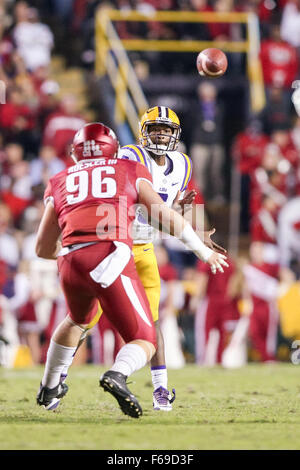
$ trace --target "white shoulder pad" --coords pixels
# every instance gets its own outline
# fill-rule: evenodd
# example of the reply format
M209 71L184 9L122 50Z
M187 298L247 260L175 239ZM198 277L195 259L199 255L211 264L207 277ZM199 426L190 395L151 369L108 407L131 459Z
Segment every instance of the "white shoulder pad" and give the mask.
M129 146L124 146L119 149L118 156L119 159L125 159L135 161L139 161L138 157L135 150L135 146L131 145L130 146L128 145Z

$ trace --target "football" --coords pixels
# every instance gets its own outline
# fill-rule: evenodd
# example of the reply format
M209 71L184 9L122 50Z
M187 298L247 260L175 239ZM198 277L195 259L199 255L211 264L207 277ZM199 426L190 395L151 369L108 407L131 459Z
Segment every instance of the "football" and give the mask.
M199 74L206 77L216 78L222 76L226 72L228 64L227 58L224 52L219 49L215 48L209 48L200 52L197 57L196 63Z

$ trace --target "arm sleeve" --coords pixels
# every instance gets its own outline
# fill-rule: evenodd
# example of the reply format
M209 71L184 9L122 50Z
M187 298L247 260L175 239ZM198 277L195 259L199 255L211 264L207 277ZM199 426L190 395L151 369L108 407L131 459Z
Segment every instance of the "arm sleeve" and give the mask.
M54 207L54 198L52 192L52 187L51 180L49 180L48 184L44 193L44 205L46 206L49 201L51 202Z

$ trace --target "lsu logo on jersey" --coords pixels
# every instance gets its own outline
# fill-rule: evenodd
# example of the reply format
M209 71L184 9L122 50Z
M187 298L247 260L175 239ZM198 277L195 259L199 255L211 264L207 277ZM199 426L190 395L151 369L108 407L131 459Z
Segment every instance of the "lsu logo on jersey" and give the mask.
M101 156L103 152L101 150L99 145L97 144L96 144L95 140L88 140L83 143L83 155L84 157Z

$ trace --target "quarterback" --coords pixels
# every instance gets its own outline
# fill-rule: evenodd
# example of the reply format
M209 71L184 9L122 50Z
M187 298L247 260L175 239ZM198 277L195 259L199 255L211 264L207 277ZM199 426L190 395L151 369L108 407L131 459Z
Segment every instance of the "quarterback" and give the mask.
M140 123L140 145L126 145L119 150L119 158L137 161L141 163L148 169L152 176L154 189L170 208L177 202L182 206L192 203L195 196L194 190L184 197L184 192L191 177L192 171L192 165L188 156L177 151L181 132L180 122L175 112L168 107L156 106L147 110L142 117ZM151 371L153 387L153 406L155 410L171 411L176 392L173 389L173 398L168 390L168 384L164 350L164 343L159 324L160 278L154 250L153 242L158 232L144 220L142 215L137 212L133 228L133 252L136 268L140 279L144 287L150 306L157 334L157 350L151 361Z
M192 174L192 163L187 155L177 150L181 133L181 128L178 116L172 109L162 106L156 106L147 110L141 118L140 125L139 145L126 145L120 149L118 158L132 160L142 163L151 173L153 181L153 188L160 196L167 206L175 208L185 215L184 211L189 209L196 195L194 190L185 193ZM164 347L164 342L159 323L160 279L153 243L159 234L157 230L143 219L142 213L137 212L133 228L133 252L136 268L140 279L144 287L150 306L157 334L157 347L156 352L151 361L151 371L153 387L153 408L157 410L168 411L172 410L172 403L175 398L175 392L173 388L173 398L168 390L168 383ZM214 230L205 233L205 243L211 248L221 252L220 247L209 239Z
M197 192L192 191L184 195L192 174L192 162L186 154L177 151L181 133L181 128L178 116L172 109L162 106L156 106L147 110L141 118L140 127L139 145L125 145L119 150L118 158L131 160L141 163L148 169L152 176L154 189L160 196L167 206L180 208L182 213L193 201ZM172 403L176 397L173 389L173 398L168 389L168 381L164 350L164 342L159 323L160 278L153 243L158 234L157 230L146 222L138 210L133 227L133 254L137 271L148 298L157 334L157 350L151 361L151 371L153 387L153 408L157 410L168 411L172 410Z

